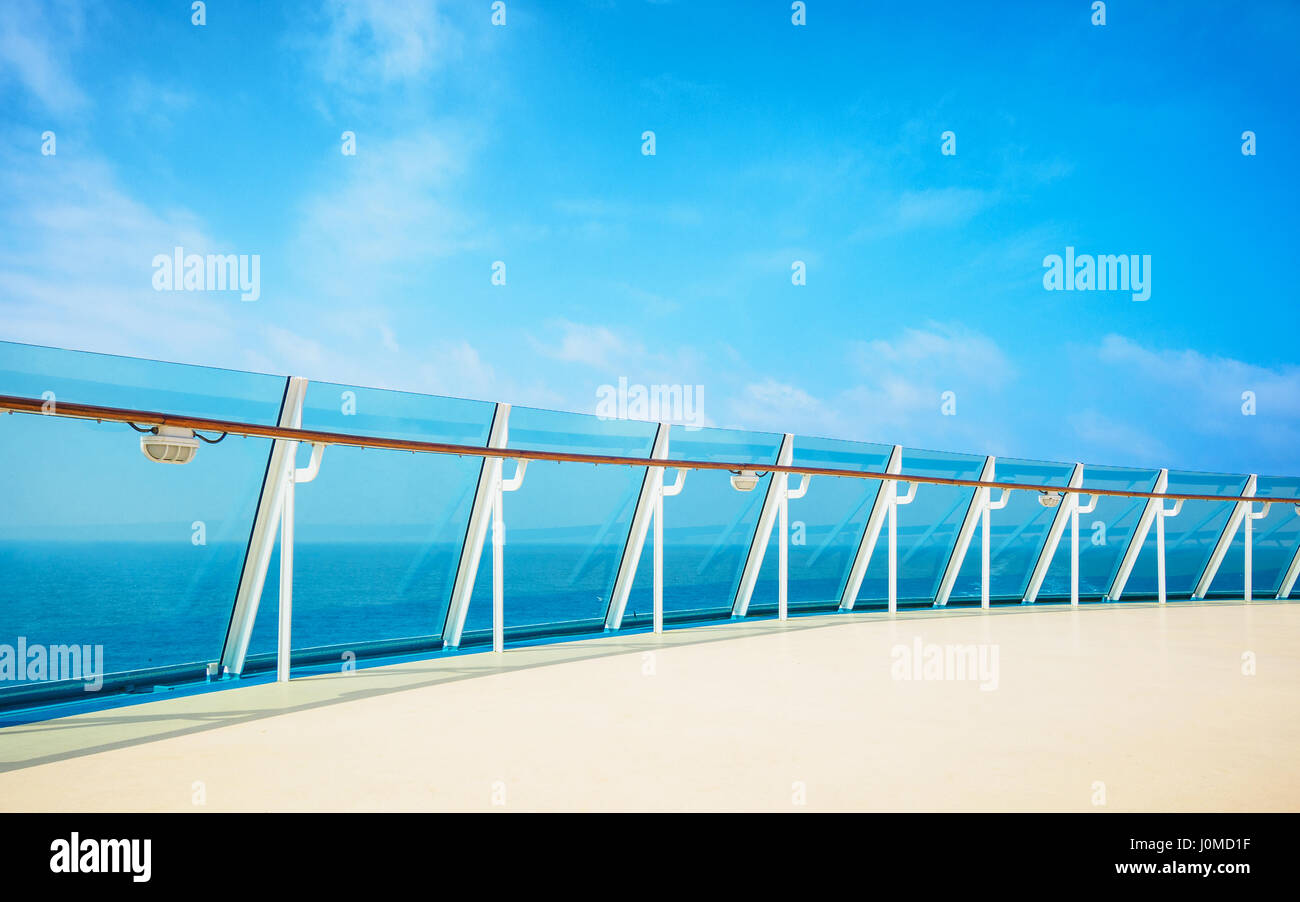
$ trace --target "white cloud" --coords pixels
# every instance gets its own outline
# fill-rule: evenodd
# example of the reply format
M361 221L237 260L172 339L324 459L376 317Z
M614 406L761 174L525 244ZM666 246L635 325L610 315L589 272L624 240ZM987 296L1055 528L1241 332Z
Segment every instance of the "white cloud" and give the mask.
M71 112L85 105L87 99L69 72L71 51L80 41L83 25L80 5L67 2L43 3L38 0L6 0L0 7L0 72L15 80L47 110L57 113Z
M845 425L841 413L831 405L790 384L771 379L747 384L728 406L730 414L729 419L751 430L775 432L793 432L805 435L818 436L843 434Z
M1300 418L1300 366L1288 365L1272 368L1220 356L1208 356L1194 350L1151 350L1119 335L1107 335L1096 353L1102 364L1123 368L1127 377L1137 377L1133 384L1139 390L1147 386L1161 390L1174 389L1182 407L1215 411L1227 410L1235 417L1239 417L1243 391L1252 391L1267 412L1290 418ZM1206 418L1194 418L1206 428L1213 428L1220 418L1211 416Z
M993 339L955 324L930 323L925 329L905 328L896 338L855 343L848 352L860 380L821 398L801 387L775 378L749 383L724 407L743 428L793 432L808 435L903 444L941 450L1000 453L1011 444L1001 419L988 413L1006 400L1002 390L1016 376L1014 367ZM958 416L945 416L942 410L944 391L955 392Z
M469 142L451 134L445 137L428 130L395 140L360 139L356 157L333 156L329 165L343 169L330 187L305 200L301 206L297 234L293 241L294 259L303 262L295 279L316 293L326 293L363 303L381 295L384 286L407 275L400 267L426 264L433 258L480 246L481 240L472 234L470 222L456 201L453 178L461 171Z
M896 224L903 229L922 227L954 227L964 224L995 201L995 196L990 192L974 189L954 188L904 192L899 199L896 212Z
M850 243L896 237L920 229L943 229L963 226L980 213L996 204L1000 197L998 191L952 187L914 191L905 191L893 198L882 198L878 205L879 214L854 231L847 239Z
M1074 458L1104 464L1113 463L1120 466L1168 466L1176 458L1166 443L1153 434L1146 426L1125 422L1090 408L1067 414L1067 420L1074 433L1075 443Z
M134 200L118 186L112 169L92 160L0 151L3 162L0 190L9 199L2 212L7 241L0 255L0 292L6 300L0 308L0 329L7 339L124 354L213 363L213 346L246 346L241 332L248 327L244 306L233 293L156 292L151 285L153 257L180 245L196 253L229 252L210 237L195 217L183 210L160 213ZM222 365L238 365L239 361L226 356Z
M555 324L561 333L557 341L546 343L535 340L534 345L540 354L559 361L582 364L594 368L610 370L626 369L633 358L644 357L644 349L621 338L608 328L603 326L561 321Z
M905 377L909 381L920 379L937 383L953 379L996 387L1007 383L1015 373L1013 365L993 339L956 324L930 323L923 329L907 327L897 339L857 342L854 349L855 360L863 372L879 376L884 384Z
M177 115L192 107L195 99L193 94L181 88L168 84L157 82L138 74L131 77L127 82L120 108L137 121L157 130L169 128Z
M1096 365L1090 368L1094 392L1102 398L1109 415L1104 427L1121 416L1114 409L1124 410L1133 432L1122 428L1094 428L1095 419L1080 420L1080 437L1111 451L1119 461L1155 466L1222 469L1289 474L1296 470L1295 448L1300 442L1300 366L1289 364L1270 367L1222 356L1210 356L1191 349L1151 349L1120 335L1108 335L1091 352ZM1255 415L1243 415L1244 393L1254 393ZM1177 443L1179 456L1164 451L1164 445ZM1134 450L1144 456L1134 461Z
M422 79L455 56L459 43L446 18L439 14L439 4L423 0L330 0L324 13L325 27L313 40L312 53L320 78L353 93L366 93L394 83Z

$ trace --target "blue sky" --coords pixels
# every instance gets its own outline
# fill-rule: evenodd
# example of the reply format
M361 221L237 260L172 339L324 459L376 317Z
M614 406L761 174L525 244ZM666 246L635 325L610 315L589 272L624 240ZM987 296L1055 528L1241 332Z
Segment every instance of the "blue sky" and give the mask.
M792 26L790 2L507 2L507 25L493 27L489 2L271 4L213 1L196 27L188 3L8 2L0 15L0 338L595 413L600 385L618 383L703 385L703 414L714 425L1093 463L1267 473L1300 471L1300 363L1296 358L1297 130L1300 11L1295 4L1108 3L1106 26L1092 26L1090 2L881 4L807 0L807 26ZM231 293L154 292L151 259L179 244L193 252L261 255L261 299L247 304ZM1152 298L1135 303L1126 292L1047 292L1042 282L1045 255L1078 253L1151 255ZM807 285L791 285L792 261L807 263ZM356 156L340 153L342 132L356 132ZM1241 154L1244 130L1256 132L1257 155ZM957 155L941 154L941 133L955 132ZM57 154L40 154L45 130L56 132ZM643 131L656 132L656 155L641 154ZM506 285L489 282L496 260L506 262ZM1257 415L1242 416L1245 391L1255 392ZM956 394L956 416L941 413L946 391Z

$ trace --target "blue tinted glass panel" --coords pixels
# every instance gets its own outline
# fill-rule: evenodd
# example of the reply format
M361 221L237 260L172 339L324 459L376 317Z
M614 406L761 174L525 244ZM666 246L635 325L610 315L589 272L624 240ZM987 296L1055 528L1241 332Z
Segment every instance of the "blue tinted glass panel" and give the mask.
M274 425L277 420L287 380L283 377L4 342L0 342L0 394L95 405Z
M1165 518L1166 593L1168 597L1190 597L1198 579L1235 506L1235 502L1214 502L1186 500L1178 515ZM1246 476L1169 471L1166 493L1208 494L1239 496L1246 482ZM1154 521L1125 588L1125 596L1158 595L1158 575L1156 527ZM1172 508L1175 502L1165 500L1166 508Z
M716 613L730 609L771 477L765 475L754 490L742 493L732 489L727 471L696 470L689 472L682 494L664 499L664 611ZM672 426L669 454L670 459L775 463L782 436L725 429ZM652 609L652 534L645 544L625 613L624 624L649 622ZM668 470L666 479L675 479L675 471Z
M1264 518L1252 522L1252 593L1255 598L1272 597L1279 591L1281 582L1300 544L1300 519L1293 504L1272 504ZM1244 529L1239 527L1210 587L1210 595L1242 597L1244 588ZM1257 479L1256 494L1257 499L1300 497L1300 479L1262 476ZM1256 513L1263 507L1258 501L1254 506Z
M645 473L645 468L534 461L528 464L522 488L503 497L506 544L504 559L504 615L507 628L579 621L603 621ZM509 415L509 447L648 458L658 424L515 407ZM490 536L481 559L467 622L468 630L491 629L491 555ZM514 475L515 463L505 463L505 478Z
M970 505L974 492L974 488L920 484L917 488L914 502L898 508L898 596L900 600L932 600L954 544L959 527ZM985 461L981 456L903 449L902 473L949 478L978 479ZM887 527L884 523L856 602L860 605L885 602L888 596ZM907 486L900 486L900 494L906 494Z
M140 452L139 434L126 425L24 414L0 417L0 468L22 477L7 481L0 530L0 626L0 642L14 643L21 635L30 645L102 645L104 670L110 673L159 666L210 662L219 656L270 451L270 440L230 436L213 445L202 444L192 462L178 466L152 462ZM53 391L53 400L147 409L267 423L275 422L284 391L284 378L0 343L0 392L36 398Z
M381 640L440 635L481 466L482 458L333 446L326 449L317 479L295 488L294 648L305 648ZM491 403L325 383L310 382L304 402L302 427L319 430L479 446L486 444L495 407ZM268 572L249 652L273 652L276 645L279 575L278 548ZM299 446L298 467L306 467L310 457L310 445Z
M789 556L788 595L790 604L838 603L849 570L881 483L877 480L842 477L813 476L805 497L789 501ZM792 464L859 471L884 472L892 446L812 438L795 437ZM775 523L750 606L778 604L778 535ZM802 477L793 474L788 485L796 489Z
M1038 491L1012 491L1005 509L990 511L990 597L1003 599L1023 597L1033 569L1059 507L1049 508L1040 504ZM995 481L1028 485L1067 486L1072 468L1069 464L998 458L995 463ZM981 595L981 529L978 523L952 591L952 599L979 599ZM1000 490L994 489L991 496L995 502L1000 496Z
M1079 596L1101 597L1106 593L1143 510L1146 499L1108 496L1097 498L1097 507L1092 513L1080 515L1079 534ZM1153 489L1159 471L1084 465L1083 486L1118 491L1149 491ZM1068 527L1060 541L1039 593L1039 599L1070 598L1070 537Z

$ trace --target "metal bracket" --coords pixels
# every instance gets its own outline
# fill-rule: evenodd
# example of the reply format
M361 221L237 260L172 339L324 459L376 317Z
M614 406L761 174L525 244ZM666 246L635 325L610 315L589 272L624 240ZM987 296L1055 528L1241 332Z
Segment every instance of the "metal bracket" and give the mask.
M312 450L308 468L289 467L286 472L281 510L279 599L277 649L277 682L286 682L290 681L294 552L295 504L296 485L310 483L318 475L325 448L324 443L312 443ZM289 462L295 464L299 443L289 442Z
M1220 534L1213 550L1195 584L1191 598L1198 600L1205 598L1249 507L1251 502L1244 500L1234 505L1233 511ZM1242 499L1254 498L1257 488L1257 476L1251 473L1242 491Z
M782 480L778 517L779 525L778 564L778 620L785 621L788 616L788 504L789 500L802 498L806 494L811 478L808 474L801 474L800 486L795 490L788 489L788 478Z
M1088 504L1084 505L1080 504L1082 495L1078 493L1070 493L1071 563L1071 605L1077 608L1079 604L1079 515L1095 512L1100 496L1090 494Z
M776 519L780 500L788 479L786 473L773 473L755 526L755 530L733 601L732 617L742 617L746 615ZM776 461L777 466L791 466L793 454L793 434L785 433L782 439Z
M1279 585L1275 600L1287 600L1300 574L1300 546L1298 546L1286 571ZM1300 505L1294 505L1295 514L1300 515Z
M881 482L869 514L841 596L839 610L846 611L853 609L881 530L888 512L888 505L885 490L885 483ZM884 472L897 474L901 472L902 450L901 445L893 445Z
M663 467L647 466L640 493L633 514L607 610L605 629L616 630L620 628L633 585L646 538L653 520L658 490L662 487ZM650 460L666 460L669 452L670 424L660 423L656 432L650 455Z
M1150 498L1145 505L1107 592L1104 597L1106 601L1119 601L1140 551L1163 500L1158 498ZM1162 467L1157 476L1152 491L1158 494L1166 492L1168 483L1168 470Z
M1252 545L1253 521L1265 518L1271 506L1271 502L1267 501L1262 502L1262 508L1258 513L1253 510L1254 502L1247 502L1247 509L1244 514L1244 601L1248 602L1252 601L1252 578L1253 556Z
M445 647L459 647L491 517L496 483L501 479L502 458L484 457L482 463L479 478L468 522L442 633ZM510 404L498 403L495 409L487 447L501 449L507 447Z
M660 635L663 631L663 557L664 551L663 528L663 498L678 495L683 490L687 471L679 468L673 485L667 487L663 485L664 467L658 467L655 482L655 497L653 509L654 541L653 554L653 632Z
M1027 604L1035 603L1055 555L1069 518L1069 511L1066 504L1059 504L1045 536L1021 602ZM1066 485L1071 488L1081 488L1083 483L1084 469L1083 464L1076 462Z
M504 649L504 619L503 558L505 539L505 526L503 512L503 493L516 491L522 486L527 465L527 460L516 460L516 472L510 480L502 478L503 461L498 459L493 497L492 518L493 607L492 611L493 651L500 654Z
M1183 499L1177 499L1172 508L1166 508L1162 499L1155 510L1155 520L1157 540L1157 566L1158 600L1160 604L1166 603L1166 570L1165 547L1165 530L1164 523L1165 519L1176 516L1180 513L1183 505Z
M897 612L897 507L910 504L915 498L919 483L908 483L908 493L900 497L897 492L898 480L887 480L881 490L889 492L887 500L888 508L888 609L891 614Z
M996 502L991 500L991 491L986 490L981 507L981 609L988 609L990 605L990 511L995 510L1000 510L1005 508L1009 502L1011 490L1003 488L999 498Z
M936 593L934 603L936 607L946 606L962 566L977 525L983 517L987 529L987 519L984 515L986 505L991 493L987 487L977 487L974 491L967 511L958 530ZM996 457L987 456L981 469L979 480L988 482L994 480Z
M281 516L288 470L295 466L290 446L298 443L278 438L273 440L257 509L255 515L221 656L220 665L223 672L238 676L243 669L260 602ZM277 424L283 428L301 428L302 408L309 381L300 377L290 377L287 384Z

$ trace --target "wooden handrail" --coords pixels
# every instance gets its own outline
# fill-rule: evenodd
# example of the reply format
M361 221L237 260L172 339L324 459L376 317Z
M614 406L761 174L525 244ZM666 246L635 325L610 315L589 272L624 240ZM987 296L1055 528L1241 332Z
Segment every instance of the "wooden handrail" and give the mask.
M754 462L730 462L677 460L519 449L498 449L476 446L361 435L267 425L120 408L0 395L0 411L155 426L171 426L236 435L365 448L517 460L580 463L640 467L653 466L697 470L754 471L896 481L909 483L1137 498L1160 498L1220 502L1260 501L1282 504L1300 504L1300 498L1280 497L1246 499L1237 495L1171 493L1028 484L899 473L895 474L821 467L785 465Z

